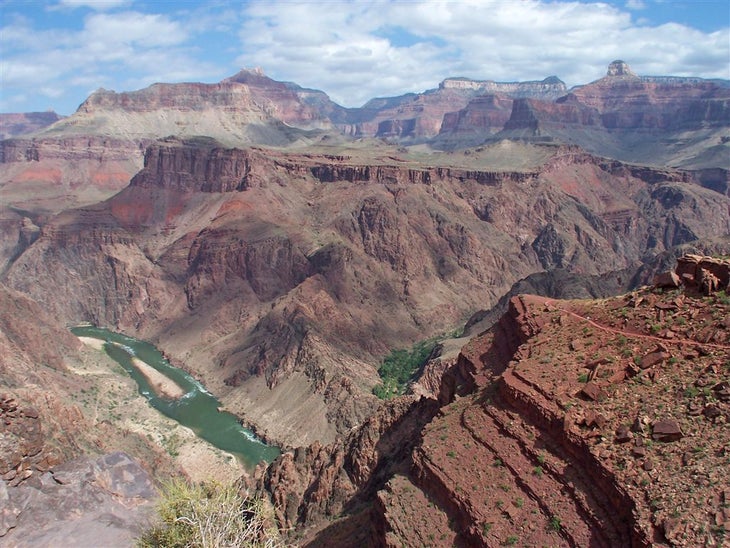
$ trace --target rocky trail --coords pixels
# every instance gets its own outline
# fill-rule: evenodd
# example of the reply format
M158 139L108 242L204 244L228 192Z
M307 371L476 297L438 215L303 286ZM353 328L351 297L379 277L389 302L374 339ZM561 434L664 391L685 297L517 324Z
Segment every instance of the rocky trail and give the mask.
M654 341L664 344L677 345L691 345L696 346L699 342L694 339L686 337L662 337L625 329L616 328L596 322L589 317L580 314L567 308L563 307L558 303L549 299L545 299L545 306L550 307L554 306L559 310L592 326L605 332L610 334ZM703 342L702 345L711 348L725 350L730 350L730 345L708 342Z

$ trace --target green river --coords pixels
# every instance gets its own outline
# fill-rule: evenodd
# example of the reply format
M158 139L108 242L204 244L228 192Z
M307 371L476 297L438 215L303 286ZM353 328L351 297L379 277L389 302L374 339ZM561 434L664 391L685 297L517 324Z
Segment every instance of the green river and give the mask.
M261 461L270 462L280 454L279 448L267 445L259 440L248 430L242 427L236 417L230 413L219 411L221 403L194 378L184 371L171 365L153 345L130 337L101 328L90 326L78 326L71 329L74 335L93 338L105 341L104 348L108 355L122 366L137 383L140 392L155 409L194 431L198 436L220 449L236 456L246 468L250 470ZM173 400L158 396L152 388L147 380L132 363L132 357L137 357L179 385L185 391L185 395L179 399Z

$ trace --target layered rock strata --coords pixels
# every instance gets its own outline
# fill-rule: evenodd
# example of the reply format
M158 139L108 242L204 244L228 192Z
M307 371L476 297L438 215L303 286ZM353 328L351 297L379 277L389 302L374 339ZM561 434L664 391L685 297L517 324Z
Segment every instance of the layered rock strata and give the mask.
M388 459L390 472L384 476L358 464L360 446L351 444L369 430L363 428L343 442L318 450L316 459L306 450L283 456L265 472L259 485L278 501L295 501L297 510L286 524L302 534L306 545L335 545L350 534L373 546L541 544L576 546L684 546L719 543L730 516L725 509L729 494L722 479L730 441L725 426L730 417L726 362L730 348L725 325L730 306L722 294L707 301L678 292L662 294L644 290L604 301L561 301L529 296L513 297L508 311L492 329L466 344L457 363L444 374L443 385L454 387L420 432L401 431L397 422L384 432L384 437L398 433L404 447L414 447L409 455L394 451ZM331 497L317 500L315 512L300 494L308 483L326 498L333 486L331 473L312 478L302 473L316 463L331 463L333 454L344 466L339 480L367 488L345 490L345 501L330 507ZM437 400L422 398L411 409L424 409ZM353 471L371 471L367 482ZM407 405L405 398L386 406Z
M446 116L437 143L448 148L477 145L492 138L526 139L539 142L575 143L595 153L627 161L661 165L682 165L700 168L710 167L728 170L726 130L730 124L730 87L726 81L706 80L694 78L656 78L636 76L623 61L616 61L609 66L606 77L586 85L575 87L559 97L548 100L542 97L524 96L514 98L509 117L498 127L505 109L496 98L476 97L465 107Z
M404 153L365 159L360 155L295 154L259 149L223 149L213 141L170 141L148 147L145 166L122 192L102 204L63 213L44 225L8 268L5 279L66 322L90 321L154 340L179 363L197 363L194 369L234 412L240 413L265 436L287 443L304 444L315 433L325 443L364 420L376 403L369 390L378 381L374 365L387 349L450 329L485 302L492 303L518 279L544 269L562 268L580 274L597 274L630 267L644 257L699 238L717 238L729 232L726 197L696 183L692 173L632 166L595 157L573 147L540 149L529 145L519 149L541 159L524 171L491 170L467 164L425 165ZM56 287L67 287L65 298L56 299Z

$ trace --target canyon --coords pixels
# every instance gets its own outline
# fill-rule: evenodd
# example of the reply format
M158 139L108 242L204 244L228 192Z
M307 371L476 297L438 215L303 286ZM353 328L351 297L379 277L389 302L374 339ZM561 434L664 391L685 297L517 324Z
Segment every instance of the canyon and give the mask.
M726 467L727 306L722 265L711 295L692 285L699 271L676 271L688 289L640 290L687 253L722 256L730 254L730 82L714 80L637 76L620 60L597 82L569 89L557 78L510 83L447 78L435 90L372 100L359 109L340 108L323 93L245 70L216 84L159 84L132 92L96 91L72 115L0 141L0 329L3 413L9 413L2 439L12 457L0 471L9 488L40 488L57 467L75 457L126 451L157 478L199 470L180 461L169 433L149 435L108 408L99 416L99 389L114 369L106 356L84 345L66 329L84 321L153 342L173 364L196 376L246 426L284 451L273 464L242 472L249 490L272 501L278 525L292 542L315 545L493 545L508 542L575 546L713 543L726 521L727 496L717 475ZM375 396L379 365L387 353L435 337L439 344L405 395L384 402ZM119 399L145 417L123 382L112 375ZM232 472L220 455L206 454L206 463ZM704 478L683 493L668 478L690 481ZM703 513L701 500L712 500L711 513ZM672 420L683 434L674 440ZM665 428L670 440L655 438Z
M312 442L311 431L327 444L363 420L378 404L370 389L379 381L373 366L389 349L452 330L479 308L488 308L518 280L541 270L564 269L590 275L635 266L643 258L698 240L713 241L728 234L728 197L703 186L691 172L634 167L594 157L578 149L501 143L499 153L535 157L535 166L525 171L481 171L452 159L453 167L427 167L410 160L408 154L384 157L342 154L335 158L309 153L226 149L170 140L147 148L144 167L121 192L99 204L62 212L42 227L36 240L5 270L4 284L33 298L62 323L88 321L152 340L178 362L199 364L194 371L231 411L245 417L266 438L291 446ZM65 287L65 300L53 299L53 287Z

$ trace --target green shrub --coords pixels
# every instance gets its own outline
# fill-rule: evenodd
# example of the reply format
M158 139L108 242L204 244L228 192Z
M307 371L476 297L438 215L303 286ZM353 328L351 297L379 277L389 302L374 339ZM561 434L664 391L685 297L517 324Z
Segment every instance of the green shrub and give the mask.
M562 524L560 518L557 516L552 516L550 519L549 524L549 528L554 531L559 533L562 529Z
M432 338L415 344L410 350L400 349L392 351L383 361L378 371L383 382L373 388L373 392L379 399L388 399L403 394L408 382L426 361L436 345L436 339Z
M281 545L276 527L267 528L266 524L274 521L267 518L264 502L259 499L243 498L233 485L224 486L218 483L205 483L192 485L182 480L173 480L165 485L156 509L157 515L152 524L136 540L137 547L159 547L172 548L195 547L209 548L224 546L249 547L272 547Z

